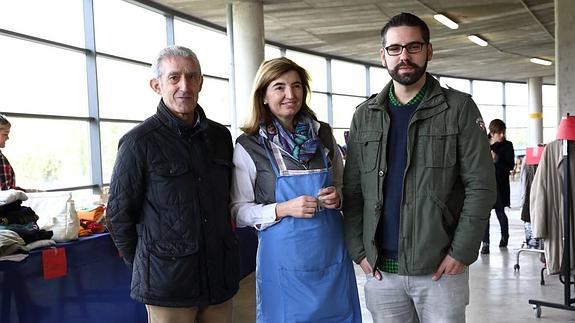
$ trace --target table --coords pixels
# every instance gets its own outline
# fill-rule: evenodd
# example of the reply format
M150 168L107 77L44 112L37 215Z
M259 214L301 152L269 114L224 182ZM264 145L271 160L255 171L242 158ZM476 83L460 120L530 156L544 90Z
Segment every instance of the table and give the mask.
M67 274L62 277L45 280L43 275L42 256L41 250L34 250L23 262L0 261L0 322L21 323L63 323L67 322L98 323L122 323L126 322L143 323L147 322L146 310L144 305L133 300L129 296L130 290L131 272L120 257L108 232L82 238L73 242L57 244L56 248L65 248L67 263Z

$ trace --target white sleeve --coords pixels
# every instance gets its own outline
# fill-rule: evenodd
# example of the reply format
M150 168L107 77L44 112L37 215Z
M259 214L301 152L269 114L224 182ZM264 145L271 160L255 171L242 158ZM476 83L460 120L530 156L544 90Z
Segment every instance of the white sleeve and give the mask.
M236 143L234 150L233 159L234 166L231 193L231 213L238 227L252 226L259 230L262 230L278 222L276 218L275 208L277 203L267 204L255 204L255 195L254 190L257 173L255 164L245 149L241 144Z
M343 182L343 159L339 148L334 137L333 140L333 144L335 149L334 152L334 156L332 161L333 173L333 183L340 198L340 209L343 204L343 196L342 192Z

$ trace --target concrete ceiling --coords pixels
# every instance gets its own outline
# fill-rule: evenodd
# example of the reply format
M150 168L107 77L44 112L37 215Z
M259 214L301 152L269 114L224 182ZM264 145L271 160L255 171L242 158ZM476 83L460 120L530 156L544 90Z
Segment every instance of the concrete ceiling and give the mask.
M525 82L529 77L543 77L544 83L555 84L555 66L544 66L531 63L528 58L537 57L554 61L554 0L352 0L264 0L265 39L283 45L379 65L380 29L390 17L401 12L410 12L419 16L429 25L434 52L433 60L429 63L428 70L435 74L486 80L501 80ZM226 26L226 5L229 0L151 0L168 8L222 27ZM434 20L434 13L443 13L459 23L459 28L453 31ZM468 34L477 34L491 44L482 48L466 39Z

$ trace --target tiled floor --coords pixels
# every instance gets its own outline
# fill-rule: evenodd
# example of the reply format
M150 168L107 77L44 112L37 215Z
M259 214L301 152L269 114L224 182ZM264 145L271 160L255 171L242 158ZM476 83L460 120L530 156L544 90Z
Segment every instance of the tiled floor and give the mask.
M539 254L534 253L522 252L519 259L520 271L513 270L517 259L517 251L520 247L524 239L523 223L520 218L518 182L512 182L512 208L506 211L509 219L510 229L510 238L508 248L497 248L500 237L499 223L493 212L491 219L491 252L487 255L480 255L478 260L470 267L470 304L467 308L467 322L474 323L550 322L575 322L575 311L566 311L542 306L542 318L536 319L532 306L528 303L530 299L542 300L559 303L563 303L564 288L556 275L552 276L544 275L545 285L540 286L540 271L543 265L539 259ZM242 288L241 305L236 300L236 323L254 322L253 309L255 301L248 291L254 288L253 281L244 281L246 288ZM372 323L371 316L365 307L365 301L363 295L363 284L366 277L356 265L356 273L362 306L363 323ZM575 297L573 292L571 298ZM571 287L572 292L575 286Z

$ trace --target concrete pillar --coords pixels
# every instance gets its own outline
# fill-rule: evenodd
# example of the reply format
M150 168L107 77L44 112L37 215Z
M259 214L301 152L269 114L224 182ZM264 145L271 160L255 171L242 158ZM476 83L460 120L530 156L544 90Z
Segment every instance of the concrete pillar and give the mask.
M571 0L555 0L555 64L557 93L558 121L568 113L575 115L575 81L575 44L575 38L572 31L575 30L575 1Z
M543 142L542 97L542 77L534 77L528 79L528 111L529 115L528 132L529 136L528 141L528 147L534 147Z
M254 78L258 68L264 58L264 46L265 42L264 35L263 8L263 4L262 0L236 0L231 2L233 48L234 74L234 79L235 99L236 125L232 124L233 132L244 124L251 112L250 103L250 94Z

